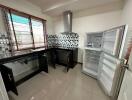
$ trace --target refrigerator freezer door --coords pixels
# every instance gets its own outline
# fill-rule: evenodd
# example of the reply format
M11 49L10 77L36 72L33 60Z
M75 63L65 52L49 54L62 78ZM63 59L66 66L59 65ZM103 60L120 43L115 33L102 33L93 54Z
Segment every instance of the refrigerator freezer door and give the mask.
M106 93L107 95L112 96L113 94L114 89L117 83L116 84L117 80L118 75L119 77L119 72L121 67L120 66L120 62L122 62L118 59L105 53L102 53L101 56L99 64L98 79L100 84Z
M109 30L104 32L103 36L103 40L102 47L103 51L107 53L116 57L118 57L120 52L120 49L122 42L124 31L125 26L122 26L112 29Z

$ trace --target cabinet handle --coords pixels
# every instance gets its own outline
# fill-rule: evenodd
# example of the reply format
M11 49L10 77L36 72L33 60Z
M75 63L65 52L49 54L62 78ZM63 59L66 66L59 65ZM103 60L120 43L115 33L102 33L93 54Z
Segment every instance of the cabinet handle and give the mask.
M8 73L9 80L12 81L11 75L9 74Z

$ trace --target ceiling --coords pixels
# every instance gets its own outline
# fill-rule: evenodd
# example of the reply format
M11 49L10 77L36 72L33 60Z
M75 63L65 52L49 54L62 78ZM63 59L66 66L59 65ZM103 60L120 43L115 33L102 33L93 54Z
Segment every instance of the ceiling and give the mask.
M74 12L75 11L76 11L88 8L93 8L97 6L101 6L102 5L116 2L121 1L123 0L26 0L28 1L35 5L36 5L41 8L43 13L46 13L52 16L56 16L62 14L62 12L67 11L65 10L70 10Z

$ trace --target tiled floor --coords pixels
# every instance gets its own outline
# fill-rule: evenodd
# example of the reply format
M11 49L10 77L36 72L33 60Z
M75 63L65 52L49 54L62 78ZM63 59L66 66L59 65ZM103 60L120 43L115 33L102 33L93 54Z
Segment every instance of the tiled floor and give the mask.
M11 91L9 94L10 100L108 100L110 99L106 96L104 94L100 88L99 87L96 80L82 73L81 72L81 66L79 63L74 69L70 69L68 73L64 72L64 67L60 66L57 66L57 69L50 68L48 74L44 73L41 73L35 76L29 80L19 86L18 87L19 96L14 95Z

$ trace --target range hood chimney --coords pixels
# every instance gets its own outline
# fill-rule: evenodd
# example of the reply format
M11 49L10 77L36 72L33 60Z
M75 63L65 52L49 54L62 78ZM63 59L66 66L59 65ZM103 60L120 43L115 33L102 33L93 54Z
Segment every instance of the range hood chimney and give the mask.
M72 33L72 12L70 11L66 11L63 13L64 27L64 33Z

